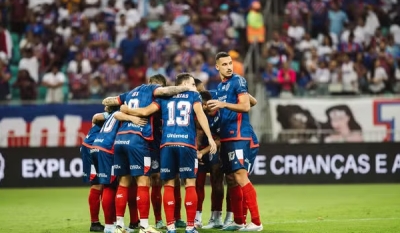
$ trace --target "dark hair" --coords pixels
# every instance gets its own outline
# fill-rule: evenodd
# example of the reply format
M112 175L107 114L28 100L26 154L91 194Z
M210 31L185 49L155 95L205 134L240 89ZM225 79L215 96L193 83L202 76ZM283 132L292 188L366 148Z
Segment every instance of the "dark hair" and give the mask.
M189 78L193 78L194 79L192 75L188 73L181 73L177 75L176 78L175 85L177 86L181 84L185 81L191 79Z
M152 76L151 75L149 82L151 83L155 83L162 84L162 86L166 86L166 79L163 75L159 74L157 74Z
M327 122L329 126L327 127L331 127L331 120L330 113L335 110L342 111L346 112L345 113L349 118L348 126L351 131L361 131L362 129L361 127L355 119L353 114L350 108L346 105L337 105L331 107L326 110L326 114L328 118L328 122Z
M108 109L107 109L109 113L111 113L119 110L120 108L119 104L118 106L108 106Z
M200 79L194 78L195 84L197 86L203 83Z
M215 57L215 59L216 61L220 59L221 58L225 57L229 57L230 55L226 52L218 52Z
M212 96L210 92L208 91L201 91L200 94L203 101L208 101L212 99Z

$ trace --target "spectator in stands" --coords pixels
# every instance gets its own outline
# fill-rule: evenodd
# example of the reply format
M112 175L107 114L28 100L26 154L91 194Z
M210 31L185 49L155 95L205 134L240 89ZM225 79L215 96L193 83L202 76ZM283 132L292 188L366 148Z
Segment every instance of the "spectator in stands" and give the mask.
M354 65L354 63L350 58L348 54L343 54L342 60L341 73L341 78L343 87L343 91L347 93L358 93L359 90L358 85L359 84L358 77Z
M400 46L400 24L398 23L394 23L396 24L391 25L390 30L391 35L393 36L396 44Z
M307 16L309 12L308 6L307 5L304 1L296 0L291 0L286 4L285 11L287 21L295 20L300 23L298 24L303 24L305 20L304 20Z
M71 28L67 19L63 19L60 23L59 25L56 29L56 33L62 36L64 43L71 37L72 32Z
M83 0L83 5L85 10L83 12L84 16L89 20L95 17L100 11L100 0Z
M378 58L375 62L374 67L368 74L369 88L370 93L375 94L380 94L384 93L386 87L385 82L388 80L388 76L386 70L381 66L381 62Z
M330 32L334 33L335 34L339 37L343 30L345 22L346 23L348 23L348 18L346 13L339 8L338 3L334 1L334 2L331 3L331 8L329 11L328 15L330 28Z
M46 103L59 103L63 102L64 98L64 94L62 88L66 80L64 73L60 72L58 64L55 64L51 67L51 71L43 76L42 85L47 88L46 92L46 96L45 99Z
M311 69L311 76L316 89L316 94L321 96L328 95L329 93L330 73L330 72L328 68L327 63L324 59L320 59L322 60L319 60L318 65L316 69L315 68Z
M297 83L296 94L300 96L307 96L311 91L313 87L313 83L310 75L308 71L302 66L300 70L299 75L297 79Z
M34 56L33 51L31 47L27 47L23 52L23 58L20 60L19 65L19 70L24 69L26 69L29 73L30 77L36 82L34 83L39 83L39 62L36 56Z
M70 94L73 99L82 99L87 98L89 93L88 89L90 82L90 76L92 69L89 60L83 58L82 54L83 53L79 52L75 54L75 59L70 61L69 65L68 63L67 73L69 81Z
M4 52L7 56L8 61L10 58L11 60L12 54L13 43L11 37L11 36L9 32L0 21L0 52Z
M103 85L105 89L106 93L105 94L109 96L116 95L123 92L128 90L128 86L125 81L126 81L126 77L125 72L123 66L118 63L118 54L115 50L110 50L107 55L108 57L107 61L100 65L98 71L103 81Z
M281 86L281 91L280 96L287 97L292 96L296 82L296 72L290 68L290 64L289 62L285 62L282 64L282 68L279 70L277 78Z
M183 30L182 26L174 21L174 15L172 14L168 14L167 13L166 20L162 25L162 27L165 33L165 35L167 38L176 37L181 37L183 34Z
M202 64L204 64L200 61L197 61L195 65L194 66L194 71L190 73L202 82L205 87L207 86L209 80L209 76L208 73L203 71L202 68Z
M146 16L149 28L153 29L153 30L161 26L162 22L162 18L165 14L165 12L164 5L160 4L159 4L157 0L148 0L150 1L146 1L147 5L147 16Z
M207 37L201 32L201 28L200 25L195 25L194 28L194 34L190 35L188 38L189 43L191 48L196 51L198 52L202 52L202 53L206 52L206 50L210 48L209 41Z
M156 61L152 63L151 62L151 66L147 68L146 73L146 83L148 83L150 79L151 76L158 74L160 74L166 77L167 76L165 68L162 66Z
M143 60L141 56L135 56L133 59L133 64L131 65L127 71L127 74L129 82L130 89L132 89L146 82L146 73L147 69L145 65L143 64Z
M320 58L327 59L331 54L335 52L335 48L334 47L331 39L329 35L326 35L323 40L323 42L319 45L317 49L317 53Z
M0 100L7 100L11 99L10 91L9 80L11 79L11 75L9 69L7 65L7 56L4 52L0 52Z
M10 20L11 24L12 31L16 33L21 37L25 30L25 25L28 13L28 8L27 8L29 1L27 0L16 0L18 1L13 1L13 5L11 8Z
M34 79L30 76L28 71L24 69L20 69L18 72L17 78L16 82L12 85L12 87L19 90L19 95L21 100L36 100L37 96L37 90L36 92L37 84Z
M278 97L280 94L281 85L279 83L277 78L278 72L278 71L274 66L272 63L267 62L266 65L264 72L262 73L262 77L264 82L267 96L272 97Z
M249 44L256 43L264 43L265 41L265 36L266 32L265 31L264 19L263 15L261 11L261 5L259 1L253 1L251 5L251 8L248 14L246 19L247 23L247 39Z
M120 14L119 17L120 20L118 21L117 22L115 26L115 31L116 35L115 40L115 45L116 47L120 47L120 45L121 41L127 37L127 33L130 27L129 26L126 22L126 17L124 14Z
M205 87L209 90L216 89L221 80L219 76L219 72L215 69L215 56L212 54L208 54L206 57L206 61L203 63L202 68L203 71L207 72L209 79L208 86Z
M288 29L288 36L292 38L296 43L300 42L303 38L306 32L304 26L298 24L296 20L294 19L293 19L291 24Z
M119 47L120 53L122 56L122 63L125 67L126 70L130 66L131 66L133 59L139 55L140 53L141 47L143 44L138 37L133 34L135 33L133 28L129 28L127 32L127 37L122 40Z
M118 25L120 18L121 20L120 16L123 14L126 18L126 22L128 26L133 27L137 25L140 21L141 20L141 16L138 10L133 2L128 0L128 1L125 0L123 6L124 4L124 8L118 12L117 19L116 17L116 22Z
M103 82L101 76L97 75L95 75L91 80L89 88L90 98L91 99L102 99L104 98L104 94L105 92Z
M327 27L327 20L328 12L327 3L321 0L315 0L311 2L310 8L311 12L311 34L313 38L315 38L321 33L326 30L325 29L326 25Z

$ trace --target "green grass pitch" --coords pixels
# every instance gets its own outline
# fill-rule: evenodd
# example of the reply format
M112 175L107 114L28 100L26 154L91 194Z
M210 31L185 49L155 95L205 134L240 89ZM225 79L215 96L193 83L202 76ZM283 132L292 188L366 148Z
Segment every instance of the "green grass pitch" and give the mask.
M288 233L377 233L400 233L400 184L383 184L381 185L295 185L271 185L257 186L259 207L264 227L263 232ZM89 232L89 216L87 202L88 188L45 188L41 189L0 189L0 233L17 233L21 232L38 233L79 233ZM207 194L203 214L203 224L207 221L210 215L209 188L207 186ZM200 232L222 232L219 230L200 230ZM150 221L154 222L152 216Z

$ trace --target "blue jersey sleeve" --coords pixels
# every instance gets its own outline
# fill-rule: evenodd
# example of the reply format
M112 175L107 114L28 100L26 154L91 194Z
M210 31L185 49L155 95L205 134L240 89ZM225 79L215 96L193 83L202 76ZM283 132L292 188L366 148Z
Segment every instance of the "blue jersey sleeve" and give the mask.
M209 92L211 95L213 100L214 100L218 99L217 90L213 89L215 90L209 90Z
M202 104L202 100L200 94L197 92L192 92L194 93L193 96L193 104L197 102L200 102L198 103Z
M127 97L129 92L125 92L125 93L119 95L118 98L119 102L121 105L125 103Z
M154 93L157 88L161 87L161 85L157 84L149 84L149 86L152 92L153 97L155 97Z
M243 77L239 76L238 77L237 82L235 84L235 88L234 90L236 95L245 94L249 93L248 92L247 82Z

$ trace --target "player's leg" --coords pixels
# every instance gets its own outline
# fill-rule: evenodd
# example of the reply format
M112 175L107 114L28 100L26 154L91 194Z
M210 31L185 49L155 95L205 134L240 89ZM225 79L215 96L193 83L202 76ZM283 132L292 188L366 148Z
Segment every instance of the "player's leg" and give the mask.
M244 228L243 209L242 203L243 201L243 194L242 190L240 186L232 182L229 186L228 191L230 198L231 209L232 209L234 221L223 228L223 230L231 231L232 230L238 230ZM232 177L232 173L237 170L243 167L244 162L243 153L240 153L239 148L236 156L236 147L237 145L230 141L221 143L221 158L223 165L224 172L226 173L226 178Z
M202 210L203 204L205 197L205 185L207 174L207 167L206 169L207 164L201 164L203 165L199 165L198 173L197 173L195 186L198 199L197 204L197 209L195 219L195 224L196 228L202 228Z
M114 231L115 211L115 197L116 191L115 186L116 178L114 174L113 167L114 160L113 159L113 155L107 152L99 150L97 153L98 171L99 183L103 185L102 204L103 211L105 220L105 226L104 233L111 233Z
M161 209L162 203L162 196L161 192L162 188L162 182L160 176L160 150L158 149L154 149L150 151L151 155L152 162L151 169L151 202L153 207L154 217L155 215L156 228L161 229L165 229L166 227L162 219Z
M198 199L196 191L196 177L198 166L197 153L195 149L187 147L182 147L178 149L182 152L179 153L179 173L180 177L184 180L185 184L185 200L184 200L186 211L187 220L186 233L197 233L195 226L194 227Z
M210 176L212 192L211 191L212 210L211 208L212 214L210 220L212 219L212 222L210 221L209 227L214 228L222 228L223 224L222 219L222 208L224 195L223 178L224 177L219 161L215 162L211 161L210 172Z
M130 174L128 155L128 150L127 145L121 144L115 144L114 149L115 153L114 158L114 163L115 175L119 177L119 181L115 200L116 206L116 230L123 232L125 227L124 218L126 207L129 197L129 188L132 182L132 178ZM115 140L125 141L130 140L126 134L124 135L117 135Z
M130 223L128 229L128 231L133 232L134 230L139 228L139 218L137 206L137 199L136 201L137 195L137 185L136 180L132 179L131 186L129 187L128 196L128 204L130 216Z
M155 218L156 228L161 229L165 229L166 227L162 219L162 215L161 211L162 207L162 196L161 192L162 188L162 182L160 176L159 169L158 167L158 172L152 174L151 177L151 201Z
M250 149L250 155L248 159L245 161L249 161L247 163L247 169L248 175L249 175L254 167L254 165L255 159L258 153L259 149L258 147L254 147ZM244 219L246 222L248 209L247 205L247 202L246 198L243 198L243 209Z
M83 169L83 181L87 183L87 182L91 182L91 187L89 192L88 199L90 214L91 221L90 232L103 232L104 226L100 223L99 219L100 205L102 190L102 185L99 184L96 171L91 154L90 153L90 148L85 146L81 146L80 151L82 159Z
M174 212L175 220L175 224L177 228L184 228L186 227L186 223L182 220L181 215L182 202L181 191L181 180L179 176L180 175L176 175L174 182L175 182L174 190L175 200L175 208Z
M243 198L246 202L251 215L251 222L244 228L239 230L246 231L259 231L263 229L260 219L256 191L254 187L248 177L247 166L248 164L245 163L245 159L251 157L250 141L237 141L230 143L231 146L230 151L234 153L230 154L233 158L231 160L236 162L234 166L232 163L232 169L236 181L238 185L229 190L235 190L235 194L242 193L242 197L241 201L235 196L234 198L231 192L231 205L235 203L235 207L232 205L234 213L234 219L236 219L235 209L236 207L242 211L242 218L244 222L243 213ZM236 206L236 203L240 203L240 207ZM236 199L236 202L233 200L232 199Z
M176 175L179 171L179 163L176 154L175 147L166 146L161 149L160 154L160 178L164 181L164 185L163 204L166 218L167 230L168 233L174 233L176 232L174 211L175 213L175 196L174 192L175 180Z
M151 163L151 159L148 142L142 137L138 135L134 134L130 136L130 142L128 146L128 157L131 177L135 177L137 184L137 206L139 214L140 220L140 227L141 231L148 232L159 232L152 228L149 224L150 200L150 179Z

